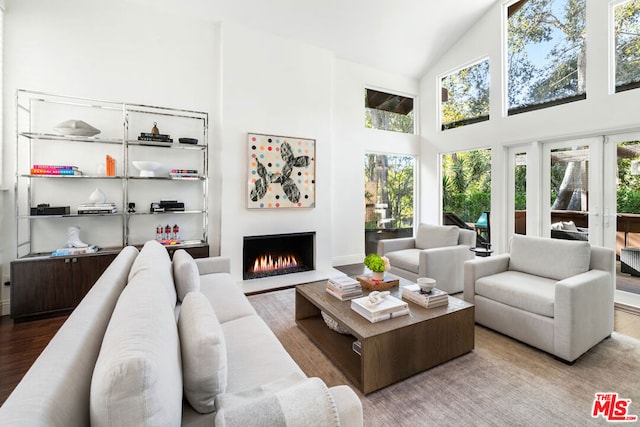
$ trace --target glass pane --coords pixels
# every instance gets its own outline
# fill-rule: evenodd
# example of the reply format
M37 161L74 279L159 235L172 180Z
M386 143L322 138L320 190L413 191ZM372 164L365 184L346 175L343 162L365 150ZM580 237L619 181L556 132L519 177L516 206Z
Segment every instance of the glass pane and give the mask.
M489 119L489 59L481 62L444 77L441 81L442 99L441 121L443 130L487 120Z
M526 235L526 219L527 197L527 153L518 153L515 155L514 186L514 214L515 216L514 221L515 227L514 232L517 234L521 234Z
M574 240L588 240L589 222L588 212L589 206L588 196L589 192L588 174L589 162L589 146L579 146L575 147L551 150L551 165L550 180L551 198L550 202L551 210L551 238Z
M630 141L617 144L617 181L616 198L617 204L616 251L619 256L617 282L617 289L629 292L640 293L640 141Z
M615 18L614 26L615 32L615 50L616 72L616 91L632 89L640 86L640 0L632 0L616 7L614 12Z
M491 150L473 150L475 151L460 152L442 155L442 181L443 203L443 223L476 230L479 236L479 242L490 242L491 172Z
M375 129L415 134L414 117L413 98L396 95L369 89L365 89L365 127Z
M365 248L367 253L376 252L377 242L380 239L411 237L413 233L414 209L414 170L415 158L410 156L375 154L365 154L364 165L365 190L364 194L365 210Z
M507 28L508 60L508 101L509 115L586 98L586 33L585 22L586 0L524 0L509 6Z

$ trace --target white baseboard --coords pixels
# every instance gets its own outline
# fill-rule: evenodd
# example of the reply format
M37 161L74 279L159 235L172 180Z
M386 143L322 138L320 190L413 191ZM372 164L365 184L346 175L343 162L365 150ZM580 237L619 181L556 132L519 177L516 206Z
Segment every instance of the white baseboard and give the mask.
M332 266L341 266L345 265L358 264L363 262L364 256L363 254L355 254L351 255L336 257L332 258Z
M10 300L5 300L0 303L0 315L4 316L5 315L9 315L10 313Z

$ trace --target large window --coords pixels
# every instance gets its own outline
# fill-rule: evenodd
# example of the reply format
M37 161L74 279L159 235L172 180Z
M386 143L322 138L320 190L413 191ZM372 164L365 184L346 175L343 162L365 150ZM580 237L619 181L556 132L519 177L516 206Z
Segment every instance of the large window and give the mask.
M489 59L480 62L450 74L441 79L441 126L442 130L453 128L490 119L489 118Z
M475 229L482 238L489 240L490 209L491 199L491 150L486 149L446 154L442 155L442 177L443 215L445 224L453 224L463 227Z
M615 62L615 91L618 92L640 87L640 0L630 0L622 3L614 7L614 24Z
M586 0L520 0L507 7L508 90L508 114L515 114L579 100L586 99Z
M414 208L414 176L415 158L410 156L381 154L365 154L364 163L364 171L365 233L365 244L367 253L376 252L377 239L385 238L408 237L413 236Z
M365 89L365 127L375 129L415 134L414 117L414 99L409 97L387 93L370 89Z

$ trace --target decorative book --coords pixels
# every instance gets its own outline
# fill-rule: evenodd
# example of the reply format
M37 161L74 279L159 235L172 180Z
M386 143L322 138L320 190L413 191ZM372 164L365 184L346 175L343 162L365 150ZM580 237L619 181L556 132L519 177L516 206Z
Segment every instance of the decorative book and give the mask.
M392 296L388 296L379 303L377 304L372 304L368 296L352 299L351 302L351 309L372 322L376 322L404 315L409 314L409 307L406 302Z
M415 284L402 287L402 298L426 308L431 308L448 305L448 293L434 287L429 293L423 293L420 289L419 285Z

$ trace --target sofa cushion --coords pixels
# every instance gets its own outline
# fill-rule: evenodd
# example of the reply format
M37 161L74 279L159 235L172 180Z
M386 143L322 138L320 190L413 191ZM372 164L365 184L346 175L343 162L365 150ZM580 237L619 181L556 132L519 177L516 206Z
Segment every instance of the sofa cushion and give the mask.
M166 293L157 291L157 283L146 280L145 274L136 274L120 295L102 342L102 346L93 372L90 394L90 417L92 426L179 425L181 419L182 397L182 375L179 338L172 307L167 304Z
M420 249L403 249L405 250L400 250L386 253L385 255L389 260L390 264L395 268L397 268L408 271L418 274L419 271Z
M246 316L255 315L256 311L245 296L240 285L233 280L230 274L226 273L213 273L200 276L201 284L201 292L207 297L213 308L219 321L223 324L231 320Z
M562 280L588 271L589 267L591 250L588 242L583 242L526 236L516 234L511 239L509 270L522 272L557 280Z
M416 236L416 248L422 249L426 249L450 246L454 246L458 244L459 228L456 226L445 226L426 224L420 224Z
M265 322L256 314L235 319L222 324L227 348L228 377L226 393L232 393L256 387L294 373L304 374Z
M134 263L129 273L128 280L130 283L133 278L139 275L144 277L144 281L154 282L157 290L158 286L164 290L169 299L169 303L172 308L176 305L177 296L175 286L173 281L172 266L171 260L165 247L155 240L152 240L145 243Z
M515 271L508 271L497 274L483 277L477 280L475 286L475 290L476 294L495 301L529 312L552 318L554 317L555 286L556 280L551 279Z
M172 263L173 273L173 277L175 284L178 299L182 302L188 292L200 290L200 276L197 265L191 255L183 249L181 249L174 252Z
M195 291L187 294L184 298L178 324L182 355L182 367L185 396L193 408L200 413L208 413L215 410L214 398L225 391L227 382L227 355L224 334L221 326L208 300L202 293Z

